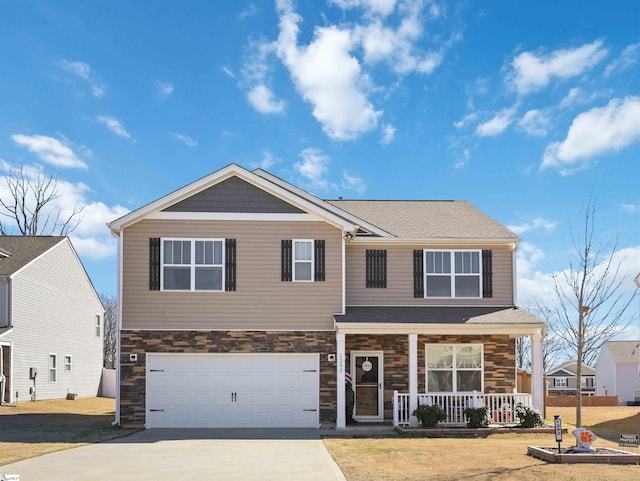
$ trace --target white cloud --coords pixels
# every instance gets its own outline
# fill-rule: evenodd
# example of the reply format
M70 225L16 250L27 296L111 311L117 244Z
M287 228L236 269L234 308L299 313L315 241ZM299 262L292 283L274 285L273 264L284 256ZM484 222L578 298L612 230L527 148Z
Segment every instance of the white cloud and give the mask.
M106 87L103 83L99 85L95 84L91 86L93 96L97 98L101 98L105 96L106 94Z
M380 142L384 145L387 145L394 141L396 130L396 129L393 125L387 124L382 129L382 138Z
M640 204L635 204L619 203L617 205L620 210L626 213L633 213L640 212Z
M92 71L91 67L87 64L83 62L79 61L74 61L62 60L59 65L64 70L71 74L75 75L84 79L89 79Z
M221 70L230 78L235 78L235 74L233 72L229 67L223 66L222 65Z
M522 242L519 247L517 254L517 270L519 275L524 276L531 275L540 262L545 256L543 251L531 243L526 242Z
M476 120L478 116L477 112L471 112L463 117L462 119L458 121L453 123L454 127L459 129L463 127L470 122L472 122Z
M537 217L531 221L520 224L514 225L509 225L508 228L513 232L519 235L533 230L542 230L546 232L552 232L555 228L557 226L557 222L547 220L541 217Z
M120 121L113 117L97 115L96 118L98 122L104 125L116 135L128 139L132 137L126 130Z
M173 92L174 91L174 87L171 83L167 82L160 81L156 81L156 85L158 92L158 94L162 100L164 100L168 98Z
M188 135L177 133L171 133L172 136L177 139L182 141L183 142L189 147L196 147L199 143Z
M330 188L335 188L335 184L327 180L326 177L329 171L329 166L330 160L328 156L322 153L319 149L313 148L307 148L300 152L299 156L302 160L294 164L294 168L298 174L304 178L308 182L309 187L321 190L327 190Z
M512 122L517 109L514 105L514 107L504 109L495 114L493 118L477 126L476 131L476 135L483 137L489 136L494 137L503 133L509 126Z
M564 274L569 272L568 269L559 272L545 273L534 269L536 263L541 257L534 258L531 253L523 253L525 263L528 255L531 262L527 267L520 264L521 258L518 254L518 278L517 282L518 296L518 305L527 306L534 306L539 302L543 303L547 300L554 298L554 286L553 275L562 282L559 287L563 288L562 281ZM631 295L635 290L634 278L640 271L640 246L631 246L617 251L613 258L613 266L620 264L619 278L622 282L619 292L624 295ZM594 267L593 271L595 276L599 275L605 267L602 262ZM603 260L607 259L606 254L600 258Z
M535 109L533 109L526 112L524 116L518 121L518 127L529 135L542 137L546 135L550 126L551 120L548 114L542 111Z
M43 161L58 167L69 168L80 168L87 169L86 163L77 156L69 146L67 141L63 142L55 138L42 135L35 135L31 136L20 134L15 134L10 137L18 145L25 147Z
M243 19L257 14L258 12L256 5L252 2L250 2L245 9L242 10L239 15L239 19Z
M247 94L248 100L255 110L264 114L268 114L281 113L285 107L284 101L276 99L272 91L264 84L260 84L253 87Z
M570 89L567 95L562 100L560 104L560 108L568 108L576 105L580 105L590 103L600 98L606 98L611 96L611 91L609 90L594 91L590 93L585 92L584 90L578 87L575 87Z
M612 99L606 106L592 109L577 116L573 121L565 140L561 142L555 142L547 146L544 155L541 169L550 167L559 169L563 176L588 166L591 159L596 155L618 151L640 140L640 97L631 97Z
M470 153L469 149L464 149L460 158L459 156L454 165L455 169L460 169L462 168L469 162L470 158Z
M573 49L563 49L554 51L547 55L525 52L518 54L511 63L512 70L509 75L509 79L513 87L519 94L523 95L537 91L547 86L553 78L562 79L568 79L579 75L595 66L606 57L608 52L603 46L602 41L598 40Z
M637 63L640 58L640 42L638 42L627 46L621 53L619 57L613 60L605 69L604 76L607 77L615 73L619 73L628 69Z
M87 63L79 61L62 60L59 64L60 67L67 72L89 82L92 82L92 77L94 77L92 68ZM94 97L101 98L105 96L106 92L106 88L105 84L93 83L91 85L91 92Z
M364 180L360 177L354 174L352 174L347 170L343 170L342 184L341 182L342 187L348 190L354 190L359 193L363 193L366 189L366 184Z
M329 2L343 9L360 8L364 9L369 15L380 16L388 16L394 11L397 1L398 0L330 0Z
M48 217L55 219L58 212L60 220L66 220L75 212L82 208L80 216L75 218L80 221L70 237L79 255L94 259L99 259L116 254L116 240L110 233L105 224L127 213L128 209L119 205L109 207L102 202L91 202L86 198L91 189L82 182L74 183L56 177L55 179L58 196L45 206L41 213L41 220ZM47 175L40 166L28 165L23 167L23 173L29 179L34 180ZM0 160L0 169L6 171L15 171L20 169ZM0 195L5 194L6 187L0 180ZM33 200L27 199L28 204Z
M371 90L370 78L361 70L358 60L349 53L355 45L351 32L334 26L316 28L312 42L306 46L298 46L297 42L299 17L293 10L291 3L286 0L277 1L280 23L280 32L277 43L277 54L289 70L297 89L304 98L313 105L313 115L330 138L337 140L350 140L376 128L382 111L377 111L367 97L367 92Z
M269 170L273 166L278 163L282 160L276 156L271 152L265 148L262 153L262 159L258 162L253 162L249 164L254 168L260 168L264 170Z

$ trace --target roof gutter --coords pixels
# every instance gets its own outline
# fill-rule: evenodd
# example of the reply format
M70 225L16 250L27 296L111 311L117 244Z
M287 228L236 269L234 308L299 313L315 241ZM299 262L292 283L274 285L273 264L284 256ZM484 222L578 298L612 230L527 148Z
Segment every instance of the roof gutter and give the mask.
M489 246L494 246L497 244L510 246L515 252L521 239L519 238L453 238L449 237L437 238L383 238L361 237L359 236L353 239L352 243L373 244L411 245L441 245L445 244L452 245Z

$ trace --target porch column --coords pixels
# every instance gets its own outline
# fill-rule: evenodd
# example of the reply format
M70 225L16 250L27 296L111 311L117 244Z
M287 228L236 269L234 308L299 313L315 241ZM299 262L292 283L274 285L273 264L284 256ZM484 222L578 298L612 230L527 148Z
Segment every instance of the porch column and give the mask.
M409 395L409 418L411 426L417 425L417 419L411 415L417 407L418 387L418 353L417 344L418 334L409 334L408 337L409 346L408 355L408 373Z
M336 429L346 429L346 417L345 412L346 408L345 403L345 368L346 364L345 357L345 333L336 333L336 343L337 351L336 355L337 367L337 384L336 388L337 402L336 425Z
M533 405L542 413L544 413L544 385L543 362L542 337L541 332L537 332L531 335L531 355L532 375L531 384Z

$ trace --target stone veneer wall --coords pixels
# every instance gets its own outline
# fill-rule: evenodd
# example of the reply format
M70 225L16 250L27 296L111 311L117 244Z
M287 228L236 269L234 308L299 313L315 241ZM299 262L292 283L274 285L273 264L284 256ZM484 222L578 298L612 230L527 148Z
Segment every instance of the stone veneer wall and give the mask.
M511 393L516 386L515 347L515 339L511 339L507 336L455 336L451 335L439 336L418 335L418 392L425 392L425 344L434 343L459 344L472 343L482 343L484 347L484 383L485 393ZM350 363L350 351L383 351L384 387L384 417L388 420L393 419L393 391L397 390L402 393L408 393L408 335L347 335L345 339L345 346L347 358Z
M336 352L335 332L329 331L300 331L286 332L264 331L153 331L123 330L121 334L120 359L120 424L127 427L143 426L145 421L146 359L146 352L159 353L318 353L320 358L320 422L336 422L336 362L327 362L327 354ZM137 363L129 362L129 356L133 353L137 354Z
M433 343L454 344L480 343L484 345L484 393L511 393L516 386L515 339L504 336L453 336L449 335L439 336L433 336L419 335L418 340L418 392L425 392L425 374L426 374L424 345Z
M384 401L384 415L385 419L393 419L393 391L408 392L408 336L404 335L345 335L345 348L350 370L351 351L383 351Z

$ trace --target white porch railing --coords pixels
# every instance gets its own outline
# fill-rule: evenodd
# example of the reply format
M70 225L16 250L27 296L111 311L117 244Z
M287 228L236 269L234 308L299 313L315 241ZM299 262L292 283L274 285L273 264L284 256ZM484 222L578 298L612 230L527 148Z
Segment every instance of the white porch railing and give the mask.
M468 407L488 407L490 420L495 424L505 425L517 423L515 408L519 403L529 407L533 407L532 395L524 393L485 394L475 391L471 393L428 393L418 394L418 405L423 404L431 405L436 404L442 408L447 415L447 420L440 424L446 425L453 424L466 424L468 419L464 415L464 409ZM393 404L393 420L394 426L406 426L410 425L411 415L409 408L409 394L394 391Z

